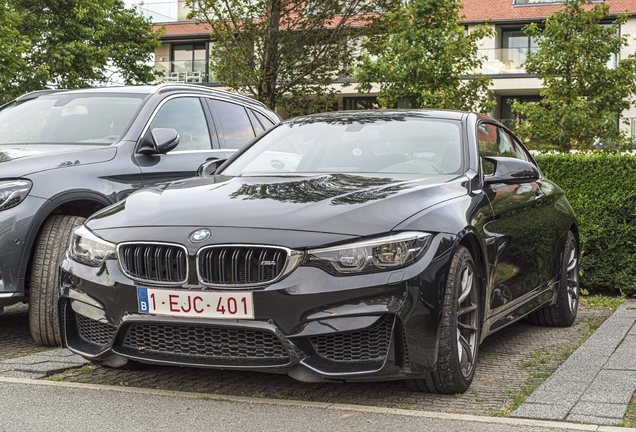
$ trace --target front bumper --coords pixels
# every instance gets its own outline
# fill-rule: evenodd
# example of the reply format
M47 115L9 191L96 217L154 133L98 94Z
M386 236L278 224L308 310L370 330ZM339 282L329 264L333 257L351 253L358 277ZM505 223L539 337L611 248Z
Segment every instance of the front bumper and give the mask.
M35 216L46 201L40 198L28 195L25 200L15 207L0 212L0 307L8 306L26 300L24 272L28 261L27 246Z
M176 317L139 314L136 284L122 275L116 261L110 260L98 269L82 265L65 256L61 268L60 313L65 344L73 351L89 359L103 360L115 355L146 363L228 369L255 370L287 374L302 381L318 382L328 380L360 381L417 378L434 369L437 357L437 333L446 275L450 261L453 238L438 233L422 258L410 266L399 270L365 275L334 277L317 268L301 266L284 279L263 288L253 290L254 319L238 320ZM201 286L185 285L171 289L215 290Z

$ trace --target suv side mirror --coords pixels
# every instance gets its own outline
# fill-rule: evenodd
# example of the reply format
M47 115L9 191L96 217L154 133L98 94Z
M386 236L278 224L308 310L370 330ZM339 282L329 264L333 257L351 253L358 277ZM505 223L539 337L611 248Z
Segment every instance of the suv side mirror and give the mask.
M149 129L145 134L138 152L139 153L147 155L156 154L164 154L174 149L179 143L180 137L177 131L171 128L155 128L151 130Z
M212 158L207 160L201 165L199 167L196 172L196 177L206 177L214 174L215 172L227 159Z
M494 164L494 170L493 174L484 176L484 184L505 183L520 183L538 180L540 177L539 169L532 163L519 159L507 157L502 157L486 156L483 158Z

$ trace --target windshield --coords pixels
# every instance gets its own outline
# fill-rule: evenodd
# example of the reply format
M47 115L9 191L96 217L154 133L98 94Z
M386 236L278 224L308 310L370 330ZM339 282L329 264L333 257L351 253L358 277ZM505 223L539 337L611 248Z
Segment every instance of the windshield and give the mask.
M142 102L144 95L104 95L88 94L80 95L55 94L14 103L0 111L0 144L68 143L110 144L118 140Z
M441 174L458 173L462 165L460 122L412 117L387 117L380 118L369 117L362 119L349 118L341 121L337 119L316 121L311 117L301 120L282 124L258 141L224 170L222 174L230 176L285 173L395 173L418 174Z

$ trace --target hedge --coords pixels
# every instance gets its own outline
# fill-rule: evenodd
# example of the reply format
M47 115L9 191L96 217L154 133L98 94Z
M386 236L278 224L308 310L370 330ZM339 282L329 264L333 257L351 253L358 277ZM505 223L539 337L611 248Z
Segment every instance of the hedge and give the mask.
M563 188L570 203L578 218L582 251L580 263L581 273L581 285L591 292L607 291L625 294L636 294L636 155L600 154L575 154L541 155L535 157L544 174Z

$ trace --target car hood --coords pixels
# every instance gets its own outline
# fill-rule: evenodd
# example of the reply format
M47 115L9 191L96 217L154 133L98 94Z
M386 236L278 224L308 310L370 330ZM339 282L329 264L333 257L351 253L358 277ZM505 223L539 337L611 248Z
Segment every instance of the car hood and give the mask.
M436 175L428 178L417 178L413 176L329 174L325 175L298 177L226 177L194 178L144 189L132 195L125 200L93 216L87 224L90 229L99 230L111 228L172 226L252 228L305 231L363 236L387 232L408 217L437 203L467 194L464 177Z
M112 159L116 153L116 147L79 144L0 144L0 176L6 178L13 178L22 177L35 172L75 165L80 165L101 162Z

